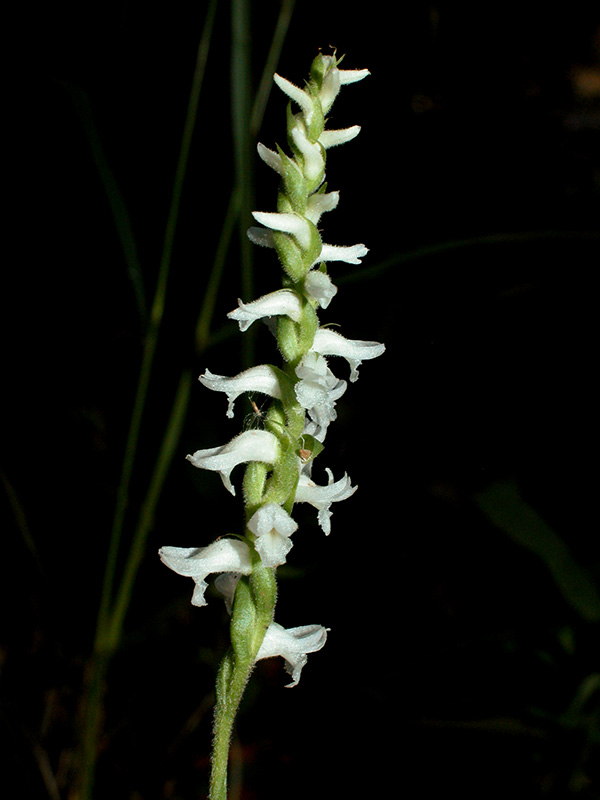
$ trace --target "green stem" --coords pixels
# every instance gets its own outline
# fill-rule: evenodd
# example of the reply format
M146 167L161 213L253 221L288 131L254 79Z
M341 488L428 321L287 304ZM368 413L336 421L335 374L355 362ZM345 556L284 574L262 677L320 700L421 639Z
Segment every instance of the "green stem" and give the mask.
M248 668L246 665L235 664L235 660L232 652L227 652L221 664L217 679L217 701L215 709L209 800L227 800L227 775L230 745L235 717L248 679L253 665Z
M267 629L272 622L277 594L275 570L264 567L257 553L250 578L241 578L237 585L231 621L231 647L222 662L218 673L216 691L217 698L214 721L209 800L227 800L227 772L231 737L236 714Z

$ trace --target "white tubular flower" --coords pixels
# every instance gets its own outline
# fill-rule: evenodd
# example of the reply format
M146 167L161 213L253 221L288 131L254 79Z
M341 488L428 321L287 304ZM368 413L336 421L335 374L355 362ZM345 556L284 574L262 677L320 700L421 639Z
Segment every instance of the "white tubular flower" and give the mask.
M363 361L377 357L385 351L385 345L377 342L357 340L349 340L330 328L319 328L315 334L311 349L323 355L335 355L345 357L349 364L351 369L350 381L355 382L358 377L358 368Z
M255 660L259 660L276 656L282 656L285 661L285 669L292 678L292 682L286 685L290 688L297 685L300 679L301 671L307 662L307 655L322 649L326 641L328 629L316 624L286 629L273 621L267 630L261 646Z
M339 261L352 264L358 264L362 263L360 259L368 253L368 248L363 244L358 244L350 246L337 246L323 243L321 251L319 255L312 266L320 262Z
M313 269L308 272L304 282L304 289L307 296L317 301L322 309L326 309L338 290L326 273L322 272L318 269Z
M368 69L354 70L340 70L336 67L337 62L334 56L324 56L323 59L329 61L319 94L323 113L327 114L339 92L342 85L345 85L359 81L371 74Z
M263 161L276 172L281 175L283 174L283 166L281 156L276 152L271 150L261 143L257 143L257 150L258 154Z
M248 329L254 321L268 317L285 315L289 317L295 322L300 322L302 310L302 303L298 294L290 289L279 289L248 303L244 303L238 299L239 307L226 315L230 318L237 321L242 332Z
M223 538L215 541L207 547L197 548L163 547L159 549L159 555L162 562L168 567L182 576L192 577L196 585L193 594L191 603L196 606L203 606L207 604L204 594L208 584L205 579L209 574L218 573L231 573L249 575L252 571L251 556L249 546L240 540L229 538Z
M336 419L335 403L343 394L347 387L346 382L337 378L330 370L324 357L313 351L309 351L302 359L296 369L296 374L300 379L294 388L297 399L301 406L307 410L310 418L305 425L304 433L313 435L319 441L323 442L330 422Z
M271 432L260 430L243 432L223 446L197 451L193 454L185 457L196 467L219 472L226 488L235 496L235 490L230 480L230 474L234 467L241 463L252 462L260 462L270 464L274 464L279 456L279 445L277 439Z
M332 513L330 509L332 503L346 499L352 495L358 487L353 487L347 474L340 480L334 481L331 469L326 469L329 479L328 485L322 486L316 485L306 473L300 475L295 497L295 502L307 502L318 510L318 522L325 534L329 535L331 528L330 520Z
M361 128L358 124L345 129L333 130L325 130L319 137L318 141L326 150L332 147L349 142L353 139L360 133Z
M276 73L273 77L275 83L284 93L298 104L303 112L306 123L309 125L313 114L313 100L309 94L291 82Z
M297 524L282 507L274 503L269 503L256 511L249 521L247 526L251 532L255 534L254 546L260 556L264 566L272 568L285 563L287 554L292 548L291 536L297 529Z
M303 161L303 172L305 177L310 181L316 181L321 177L321 181L325 163L322 151L323 144L310 142L306 134L306 130L303 123L299 117L296 117L296 123L291 132L291 136L294 143L302 155Z
M222 391L226 393L228 401L227 417L232 418L234 414L233 409L234 403L238 396L245 392L257 392L280 400L282 396L279 381L273 368L269 365L258 365L232 377L221 376L212 373L207 369L204 374L199 377L200 382L206 387L215 391Z
M339 191L335 191L328 193L313 193L308 199L307 203L306 216L313 224L317 225L322 214L337 207L339 200Z
M311 240L311 229L306 220L302 216L293 213L263 212L254 211L252 214L256 221L268 228L272 230L283 232L292 235L302 249L305 250L309 248Z

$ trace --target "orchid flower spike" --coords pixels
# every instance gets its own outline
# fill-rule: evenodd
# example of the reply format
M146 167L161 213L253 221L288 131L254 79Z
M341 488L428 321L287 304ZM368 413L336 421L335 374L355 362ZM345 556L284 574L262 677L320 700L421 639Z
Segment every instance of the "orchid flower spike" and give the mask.
M264 429L243 431L222 446L198 450L186 457L193 466L219 473L226 489L235 496L231 475L237 465L246 464L242 485L243 533L218 539L203 547L161 547L159 557L167 567L194 580L193 605L204 606L208 575L215 575L214 586L223 595L230 618L230 648L224 656L217 683L210 800L225 800L227 793L227 754L236 711L256 661L280 655L295 687L310 653L319 651L326 643L328 628L316 624L286 629L274 621L277 592L276 570L288 561L298 526L292 515L295 503L307 503L317 510L317 522L327 536L331 531L332 504L350 498L357 490L346 473L338 481L327 468L328 483L321 485L312 480L313 465L323 449L329 425L337 418L337 404L348 388L347 381L339 378L330 370L329 357L345 357L350 367L350 382L356 381L360 364L384 353L383 343L348 339L320 322L319 315L337 298L338 290L328 271L329 263L359 264L369 251L365 244L329 244L321 239L322 218L339 207L340 193L327 188L326 169L332 149L356 139L361 126L326 130L327 118L342 87L361 81L370 74L367 69L343 70L335 53L315 57L304 89L277 74L273 81L289 99L286 121L287 154L282 147L257 146L258 156L279 178L276 208L252 212L256 224L248 230L248 238L259 246L275 250L283 272L280 288L238 304L228 315L244 334L256 321L265 321L273 334L282 361L279 367L268 364L252 365L231 377L206 370L199 379L204 388L225 393L227 400L226 416L232 419L237 398L248 391L271 397Z

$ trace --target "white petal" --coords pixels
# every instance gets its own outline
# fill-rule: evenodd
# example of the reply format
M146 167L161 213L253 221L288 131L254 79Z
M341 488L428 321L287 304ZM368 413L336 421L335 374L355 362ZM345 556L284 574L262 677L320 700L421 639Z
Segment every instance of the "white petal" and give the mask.
M235 490L230 481L230 474L234 467L241 463L256 462L271 464L275 463L279 455L279 445L276 437L268 431L254 430L241 433L224 446L197 451L193 454L185 457L196 467L220 472L225 487L235 496Z
M293 687L299 682L301 671L307 661L307 654L320 650L325 645L328 629L318 625L309 625L286 629L274 622L268 628L257 656L256 660L277 656L282 656L286 662L285 666L286 670L292 677L292 681L287 687Z
M361 129L357 124L346 129L334 130L329 130L323 131L318 140L326 150L330 148L350 141L358 135Z
M341 85L346 85L357 82L363 79L371 74L368 69L360 69L358 70L339 70L340 80Z
M338 290L327 274L317 269L314 269L309 271L304 281L304 290L308 297L318 301L321 308L326 309Z
M303 112L307 123L311 121L313 110L313 101L310 95L283 77L275 73L274 76L274 81L280 89L299 105Z
M329 535L331 528L330 518L332 513L329 508L333 502L338 502L348 498L356 491L357 486L352 486L347 474L340 480L334 481L332 471L327 469L329 480L328 484L323 486L315 484L307 475L301 473L295 497L295 502L306 502L318 509L318 521L325 534Z
M340 72L335 65L335 60L332 60L325 72L319 95L323 112L325 115L330 110L340 90L341 85L340 76Z
M303 158L303 172L306 178L310 181L315 181L321 177L324 171L325 163L320 144L309 142L303 125L299 124L292 129L291 134L293 140L296 146L301 153Z
M337 207L339 200L339 192L335 191L328 193L313 193L308 199L306 212L306 216L313 224L317 224L322 214Z
M300 322L302 310L302 301L297 293L289 289L279 289L248 303L244 303L238 299L239 307L233 311L227 314L228 318L238 321L241 332L247 330L253 322L268 317L286 315L296 322Z
M314 263L334 261L340 261L353 264L360 264L362 259L368 252L368 248L363 244L358 244L350 246L336 246L323 243L320 255Z
M238 396L245 392L256 392L267 395L276 399L281 399L281 393L279 381L273 367L269 365L258 365L232 377L221 376L212 373L207 369L204 374L199 377L200 382L206 387L212 390L225 392L228 399L228 407L227 414L228 418L233 418L233 405Z
M300 246L305 250L310 246L311 235L311 231L310 227L305 219L299 215L293 213L261 212L256 211L252 213L256 221L268 228L290 234L294 236Z
M159 551L159 555L162 562L180 575L192 577L196 584L191 603L197 606L207 605L204 595L207 584L205 580L208 574L228 572L243 574L250 574L252 570L251 557L248 545L238 539L224 538L215 541L207 547L199 548L161 547Z
M355 382L358 377L358 368L362 361L377 357L385 351L385 345L377 342L347 339L337 332L330 328L319 328L315 335L311 349L325 356L330 355L342 356L347 360L351 368L350 381Z
M258 154L265 163L279 174L283 175L283 168L281 156L276 152L271 150L261 143L257 143L257 148Z
M274 503L270 503L258 509L249 521L247 527L256 537L254 544L255 548L261 557L263 564L267 567L273 568L285 563L286 557L292 546L290 537L297 529L297 524L282 507Z

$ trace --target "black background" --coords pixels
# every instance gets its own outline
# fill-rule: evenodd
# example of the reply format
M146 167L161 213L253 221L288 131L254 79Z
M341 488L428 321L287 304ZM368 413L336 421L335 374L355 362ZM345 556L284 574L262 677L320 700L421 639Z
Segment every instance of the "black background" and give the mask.
M364 241L371 250L361 267L329 265L340 292L321 320L340 323L347 337L386 342L386 355L361 367L361 377L343 396L321 460L338 478L346 470L360 489L352 499L335 507L330 538L323 537L310 510L299 508L300 529L281 579L277 620L288 627L318 622L332 629L325 649L311 656L297 689L286 691L281 660L259 663L239 716L236 749L243 798L348 796L430 798L454 791L470 797L597 797L598 692L593 693L586 722L563 717L584 681L600 671L599 627L570 608L541 561L493 527L475 506L474 493L508 478L598 578L596 450L597 293L600 144L600 12L592 4L539 2L314 4L298 1L277 71L300 85L318 48L346 53L344 68L370 68L370 78L343 90L332 112L331 127L363 126L358 139L328 154L328 184L342 193L338 210L322 219L325 240L343 245ZM78 109L89 104L97 135L128 209L149 299L156 278L190 82L207 4L176 2L154 9L138 2L33 6L14 27L6 93L8 202L2 321L5 371L2 459L4 520L1 750L21 787L17 797L49 797L39 772L44 754L62 797L68 797L82 669L89 654L123 449L140 363L142 330L114 224ZM196 386L178 454L169 473L127 618L125 640L111 667L97 783L98 798L196 798L206 794L213 678L227 635L225 612L216 597L202 610L189 605L193 585L164 569L155 554L160 545L201 546L237 527L240 509L215 476L191 469L184 454L224 442L238 431L248 410L240 399L235 422L225 420L225 399ZM163 322L125 531L130 537L180 373L185 367L233 375L242 367L238 333L197 358L192 334L233 179L230 103L230 6L223 2L218 9L181 207ZM252 81L257 84L280 6L262 1L251 8ZM229 255L217 307L218 326L241 292L236 246ZM285 99L274 90L258 140L284 145ZM256 209L274 209L277 177L256 159ZM278 287L279 270L272 252L255 252L257 292ZM257 339L259 361L277 359L267 336Z

